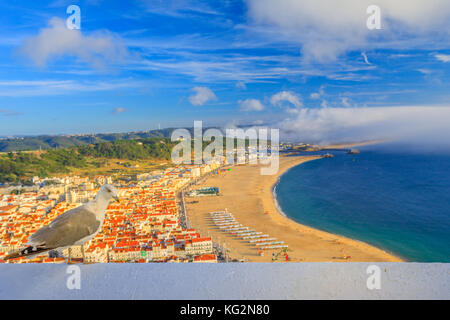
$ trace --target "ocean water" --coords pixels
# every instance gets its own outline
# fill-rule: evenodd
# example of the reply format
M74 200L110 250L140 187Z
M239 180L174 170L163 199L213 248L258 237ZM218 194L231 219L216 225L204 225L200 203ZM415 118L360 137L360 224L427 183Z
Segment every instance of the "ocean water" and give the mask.
M450 154L410 152L383 146L361 147L361 154L351 155L341 151L332 151L335 157L316 160L302 164L291 169L281 176L275 190L279 206L288 217L300 223L333 233L342 235L369 243L403 258L408 261L421 262L450 262Z

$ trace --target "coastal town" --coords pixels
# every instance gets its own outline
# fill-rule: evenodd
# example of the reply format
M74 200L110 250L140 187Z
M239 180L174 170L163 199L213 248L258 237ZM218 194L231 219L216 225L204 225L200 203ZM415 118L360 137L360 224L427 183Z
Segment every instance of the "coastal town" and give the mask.
M274 175L261 175L261 164L251 163L252 155L262 161L268 155L256 153L248 146L240 154L236 148L234 161L227 161L228 157L214 157L201 164L183 164L132 173L123 171L112 174L83 175L77 174L40 177L34 175L26 185L19 186L12 184L0 186L0 263L121 263L180 262L184 263L324 261L363 261L369 258L397 260L382 252L374 251L341 237L302 227L303 239L299 239L298 224L284 216L276 205L273 189L281 174L291 167L307 161L332 157L329 153L312 154L307 151L329 151L334 150L305 144L297 145L280 143L280 170ZM100 188L107 183L117 187L120 203L109 203L102 228L94 237L83 245L75 245L43 254L13 259L7 258L11 253L26 247L30 236L66 211L76 208L94 199ZM310 239L305 247L305 232Z
M76 176L67 176L59 178L32 178L33 186L26 191L0 195L0 263L6 263L2 259L7 253L24 247L30 235L40 228L48 224L56 217L62 213L92 200L102 185L115 183L118 188L121 202L108 205L103 229L90 241L83 246L73 246L63 250L63 257L51 257L45 254L28 259L24 257L9 261L8 263L85 263L130 262L140 263L151 262L189 262L200 263L205 262L214 263L223 258L219 249L214 247L211 237L205 237L194 229L189 227L183 206L183 200L180 196L182 190L208 174L218 174L225 171L217 160L207 164L179 166L136 175L126 183L122 182L118 184L109 176L82 177Z

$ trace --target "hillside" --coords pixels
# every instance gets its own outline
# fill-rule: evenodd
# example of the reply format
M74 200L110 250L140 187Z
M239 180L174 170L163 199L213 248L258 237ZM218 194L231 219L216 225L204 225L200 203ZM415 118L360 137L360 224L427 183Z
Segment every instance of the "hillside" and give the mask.
M33 176L48 177L66 174L88 175L111 174L119 173L124 174L134 174L166 167L171 158L172 148L180 142L173 142L168 138L140 138L125 140L117 140L109 142L102 142L72 146L65 148L53 148L45 150L23 151L11 151L0 155L0 184L6 183L13 184L29 184ZM208 146L209 142L203 140L202 147L203 151ZM223 143L225 152L226 141L224 138ZM194 141L192 141L191 151L194 149ZM247 138L244 143L248 146L249 142ZM237 145L237 138L232 142Z
M118 140L130 140L161 137L165 138L169 138L174 128L168 128L166 129L154 130L143 132L117 133L109 133L86 135L57 135L53 136L47 135L23 137L19 138L9 138L0 140L0 152L20 151L39 150L45 150L53 148L63 148L105 142L112 142Z
M45 150L56 148L65 148L89 144L93 144L105 142L113 142L119 140L134 140L152 138L170 138L173 131L178 128L165 128L163 129L136 132L116 133L105 133L76 135L48 135L32 136L8 138L0 138L0 152L22 151ZM190 132L193 138L194 133L194 128L185 128ZM248 125L242 125L238 128L246 129L252 127ZM203 127L203 132L211 128L212 127Z
M65 174L73 172L80 173L98 173L102 171L113 169L115 162L112 160L127 160L121 166L121 168L132 167L136 164L128 161L144 161L147 165L151 161L156 163L165 162L171 158L171 150L176 143L167 138L144 138L146 139L126 140L118 140L111 142L101 142L93 144L87 144L65 148L51 149L43 151L25 152L21 151L15 152L10 152L0 155L0 183L28 183L33 176L47 177L59 174Z

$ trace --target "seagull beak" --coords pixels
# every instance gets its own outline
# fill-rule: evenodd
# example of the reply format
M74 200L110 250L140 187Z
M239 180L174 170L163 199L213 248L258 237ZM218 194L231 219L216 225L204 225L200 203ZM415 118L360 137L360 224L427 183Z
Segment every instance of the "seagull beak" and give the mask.
M118 196L115 196L114 199L117 203L120 203L120 200Z

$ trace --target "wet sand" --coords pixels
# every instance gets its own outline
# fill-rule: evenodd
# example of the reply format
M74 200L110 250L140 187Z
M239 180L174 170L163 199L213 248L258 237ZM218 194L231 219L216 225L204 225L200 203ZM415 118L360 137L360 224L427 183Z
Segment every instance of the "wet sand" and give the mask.
M193 187L212 186L219 187L221 196L185 197L187 212L192 227L198 230L202 236L211 236L214 241L223 245L230 250L229 258L254 262L271 262L274 254L280 253L281 249L264 250L264 256L259 255L256 246L221 230L215 225L210 218L209 212L228 210L240 224L268 235L278 241L282 241L289 246L288 256L290 262L377 262L381 261L388 262L401 261L401 259L368 244L355 240L322 231L302 225L286 217L279 212L275 203L272 191L278 180L280 175L290 168L306 161L316 160L319 156L290 157L280 156L280 166L277 175L265 176L260 174L260 166L252 165L234 166L228 171L208 177L204 182ZM283 254L279 254L276 261L281 262L287 261Z

